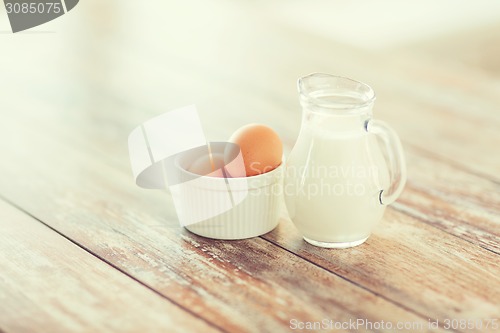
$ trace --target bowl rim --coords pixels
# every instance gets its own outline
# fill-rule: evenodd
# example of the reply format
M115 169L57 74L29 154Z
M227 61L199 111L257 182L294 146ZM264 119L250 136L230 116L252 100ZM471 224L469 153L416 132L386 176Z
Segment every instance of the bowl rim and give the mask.
M197 174L190 171L189 171L180 165L179 159L183 157L180 153L174 160L174 166L184 173L195 178L218 179L224 179L222 180L231 179L255 179L264 177L273 174L276 170L281 169L284 167L285 163L285 156L283 153L282 159L280 164L273 169L267 172L252 176L238 177L222 177L203 175Z

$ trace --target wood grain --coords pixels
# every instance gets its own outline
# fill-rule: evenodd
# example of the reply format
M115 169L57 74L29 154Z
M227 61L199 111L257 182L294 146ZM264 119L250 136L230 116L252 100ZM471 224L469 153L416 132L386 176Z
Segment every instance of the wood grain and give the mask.
M94 118L66 119L56 112L47 119L39 116L36 123L23 125L29 136L4 128L5 133L11 133L11 142L21 143L13 153L4 143L4 148L13 160L2 166L2 171L8 176L2 185L9 198L45 220L62 232L112 263L187 307L198 303L199 313L209 320L223 323L228 330L240 330L258 321L259 308L246 304L239 308L234 303L228 305L225 293L240 282L229 284L229 288L212 296L199 297L200 294L213 294L211 285L195 280L200 289L189 290L188 286L193 283L184 267L174 266L174 272L149 272L153 268L172 267L172 262L186 256L186 251L174 252L173 256L165 258L165 253L172 250L179 236L173 211L155 194L135 189L129 179L128 165L124 162L127 158L119 142L110 139L106 140L103 124L93 124ZM436 210L426 207L430 201L437 207L461 211L465 210L475 217L467 228L476 233L481 230L480 217L485 205L479 204L486 199L482 193L496 189L495 184L450 165L419 149L409 149L410 183L397 208L411 214L424 216L425 222L431 224L438 220L437 226L461 236L458 232L464 228L459 219L452 220L446 215L437 219ZM368 276L347 275L349 269L334 271L329 264L310 256L306 258L354 282L378 295L382 295L391 302L424 316L445 318L459 315L480 316L470 308L478 301L490 313L497 310L489 297L485 297L485 291L475 290L466 291L470 301L462 302L454 298L456 294L449 289L449 274L456 275L461 271L461 265L449 262L448 274L435 280L436 286L432 288L425 284L394 285L387 271L372 282ZM417 227L406 230L402 227L390 235L394 243L402 232L408 232L412 237L409 241L422 261L434 259L429 266L438 274L439 261L456 239L431 228L423 228L424 232L416 233ZM399 242L395 248L389 243L377 251L370 248L372 255L390 258L395 267L404 254L415 255ZM477 239L478 244L495 250L496 218L481 219L486 232ZM292 252L298 252L291 244L302 241L293 228L285 233L289 242L281 240L279 245ZM272 316L260 319L258 328L283 328L284 322L278 317ZM36 193L53 186L45 201L27 202L25 196L26 190ZM477 253L470 261L488 260L495 263L494 257L484 257L479 249L462 242L465 253ZM428 248L420 248L431 238L435 239L441 252L429 259L427 255ZM9 116L13 123L19 123L23 117L37 119L36 113L19 108L20 114ZM151 234L150 227L159 232L165 227L168 218L169 242ZM289 257L279 256L275 267L287 266L295 262ZM123 119L114 127L121 132L131 125L129 119ZM253 272L256 266L245 266L251 258L245 257L235 262ZM203 245L201 252L222 252L218 246ZM461 188L472 190L470 194L458 191L453 185L457 183L469 185ZM301 314L302 318L316 318L317 310ZM94 225L79 226L83 221L74 216L83 216L87 224L91 221ZM173 289L162 280L178 280ZM496 196L486 200L486 206L496 203ZM266 252L253 244L253 254ZM435 309L436 299L441 300L444 308ZM496 296L497 290L489 286L486 292ZM199 265L205 267L203 262L212 257L199 257ZM425 299L419 299L422 288L428 293ZM404 222L414 224L416 220L399 217ZM232 313L229 319L221 319L221 313ZM15 174L27 174L25 179L15 179ZM413 276L396 275L407 282ZM236 253L240 247L249 247L246 243L231 249ZM465 279L460 285L464 289L470 280ZM210 310L209 304L217 304L217 310ZM350 263L344 256L341 261L349 267ZM477 266L466 266L468 272L473 271ZM147 227L137 227L138 222L147 223ZM51 133L51 138L43 138L44 132ZM490 274L479 270L486 280ZM107 152L123 152L110 157ZM235 127L229 120L223 126ZM231 276L226 270L217 274ZM273 248L265 245L266 251L273 252ZM138 117L130 109L131 119ZM57 203L51 203L49 198L57 198ZM272 307L279 308L280 304L270 303ZM193 251L196 246L192 244L187 247ZM455 253L452 259L464 255ZM123 248L124 239L130 244ZM411 256L403 261L413 262ZM69 127L60 126L64 121ZM41 102L41 110L47 110ZM433 190L425 191L426 186ZM258 298L257 303L265 302Z
M2 94L0 132L0 195L116 268L180 306L174 316L181 322L193 320L192 331L204 322L194 320L187 310L227 332L289 331L289 320L349 319L358 318L427 322L427 318L477 319L500 316L499 297L500 156L498 152L500 116L500 83L486 73L406 53L390 52L366 52L284 25L247 4L232 5L214 0L210 5L188 0L171 11L169 5L155 2L159 10L151 12L146 6L132 8L120 5L123 11L108 15L119 2L88 1L86 14L67 21L66 33L53 36L29 36L5 41L5 49L12 50L21 68L0 60ZM168 109L197 102L208 138L223 141L238 127L249 122L263 122L278 130L289 152L299 131L300 111L295 88L295 78L313 71L329 72L357 78L371 84L379 95L374 116L390 122L400 134L407 152L409 179L406 189L364 246L344 251L325 250L306 245L290 222L283 218L278 229L260 238L235 242L211 241L180 230L169 194L136 189L129 172L126 139L130 130L145 120ZM142 285L129 287L143 305L152 297L160 304L171 304ZM134 281L111 270L102 280ZM24 289L10 285L8 297L23 305L24 299L11 291ZM139 20L133 31L119 20L121 16ZM39 298L38 307L44 306L46 294L37 290L25 293ZM177 32L183 27L191 34L189 43ZM162 327L161 319L152 318L151 327ZM195 7L201 15L187 15ZM78 41L69 41L71 33L79 37ZM26 246L23 251L38 251ZM67 270L76 270L67 262ZM120 290L129 286L123 281Z
M0 288L0 327L3 332L108 332L112 331L129 332L183 332L190 331L219 332L214 327L191 315L157 294L136 282L56 233L38 221L0 200Z
M208 321L234 332L289 331L292 318L302 321L320 321L325 318L343 321L365 318L372 321L382 318L392 321L427 322L427 318L418 315L398 305L298 257L262 239L230 242L207 240L184 231L178 226L169 197L138 190L130 179L128 171L114 168L90 156L90 152L67 145L65 141L39 135L27 145L20 146L8 155L11 160L1 165L0 170L5 176L0 179L2 194L91 252L180 305ZM9 149L0 143L1 153Z
M303 241L297 231L289 220L282 221L277 230L267 234L263 237L290 251L380 295L387 297L406 308L410 308L428 318L438 318L441 322L446 318L460 318L477 319L496 318L500 312L498 300L500 296L500 271L498 255L485 250L479 250L466 242L437 230L390 208L386 213L382 223L363 246L343 251L332 251L311 246ZM489 281L484 284L478 281Z
M469 241L500 255L500 184L495 182L464 171L443 161L436 155L408 146L406 154L407 158L409 178L408 183L402 196L392 207L397 210L403 212L424 222L458 237Z
M394 64L401 73L388 66L387 61L383 61L375 67L385 74L380 88L387 90L407 88L382 100L383 120L390 120L397 128L404 142L408 154L410 173L407 192L412 191L410 196L403 196L396 206L415 217L419 217L451 233L465 237L473 242L498 253L499 215L498 181L488 173L484 176L485 165L493 165L492 170L497 170L497 165L500 160L496 152L496 113L468 109L472 102L464 99L469 99L489 105L490 109L496 107L498 99L493 86L489 87L477 77L471 76L472 83L459 81L450 76L446 79L435 73L433 65L428 65L427 70L434 72L433 76L423 77L415 68L423 65ZM224 110L213 107L221 102L218 93L225 91L237 91L238 95L228 102L240 101L239 109L248 122L263 118L280 131L288 149L293 145L298 127L293 129L289 124L298 122L300 116L291 116L290 108L298 110L294 86L287 90L273 88L287 86L284 78L269 88L276 98L263 104L269 94L254 89L257 83L250 81L252 77L238 79L236 90L214 72L209 81L194 70L170 68L157 60L157 54L152 60L156 68L182 75L184 85L170 84L166 93L174 99L176 94L185 94L185 86L191 87L212 104L207 112L201 112L206 126L207 133L218 133L208 137L223 140L243 122ZM107 96L103 104L110 108L93 110L87 105L76 107L70 102L55 98L47 102L41 99L39 107L32 112L26 113L26 117L42 121L50 132L63 132L64 139L84 148L91 144L96 153L118 166L123 165L127 152L124 142L129 130L147 118L144 111L132 97L122 104L116 104L115 97ZM417 103L436 102L453 103L447 111L439 107L430 105L421 110ZM340 63L347 62L347 54L352 51L343 47L336 54ZM62 115L47 106L54 104L62 108L72 110L69 115ZM11 106L15 109L30 109L29 100L25 107L22 100ZM285 50L296 44L286 44L287 34L275 26L273 33L284 33ZM438 89L449 89L441 94L429 95L432 87L438 85ZM469 149L461 144L465 137L472 144L480 148ZM356 60L360 63L372 61L371 57L361 57L355 53ZM451 95L463 100L464 104L441 97ZM105 86L97 85L110 96L117 95ZM313 45L320 43L321 39L309 37L308 41ZM462 151L449 154L449 144ZM402 74L407 74L408 82L400 83ZM103 98L100 92L91 96L99 101ZM399 111L411 113L411 122ZM125 87L114 82L114 88L119 91ZM412 200L412 205L401 206L404 200ZM177 60L175 55L165 54L166 59ZM466 136L462 133L481 133L481 135ZM431 133L424 135L419 134L422 128ZM381 61L380 56L374 55L373 62ZM483 168L479 173L470 166ZM262 116L272 108L271 115ZM216 119L225 119L219 124ZM464 95L468 88L472 92ZM463 162L473 160L473 164ZM327 53L329 48L322 46ZM127 117L119 116L125 112ZM481 156L476 156L481 149ZM283 107L290 104L289 109Z

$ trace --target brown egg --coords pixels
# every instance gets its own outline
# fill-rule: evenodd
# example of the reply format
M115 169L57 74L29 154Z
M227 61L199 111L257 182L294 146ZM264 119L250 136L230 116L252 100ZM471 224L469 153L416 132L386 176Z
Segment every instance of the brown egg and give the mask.
M258 124L250 124L240 128L230 137L229 141L239 145L241 150L245 166L246 176L253 176L271 171L280 165L282 161L283 149L282 143L277 133L272 129L264 125Z

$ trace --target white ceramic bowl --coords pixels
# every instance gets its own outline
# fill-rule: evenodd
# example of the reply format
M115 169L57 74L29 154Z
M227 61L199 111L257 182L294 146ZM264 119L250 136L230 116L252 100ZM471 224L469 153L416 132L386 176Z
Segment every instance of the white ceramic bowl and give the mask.
M171 187L172 196L181 225L195 234L209 238L231 240L242 239L254 237L267 233L276 227L278 223L283 190L284 162L274 170L257 176L236 178L223 178L195 175L186 170L188 166L185 162L193 159L188 156L181 156L176 160L176 165L186 181L177 186Z

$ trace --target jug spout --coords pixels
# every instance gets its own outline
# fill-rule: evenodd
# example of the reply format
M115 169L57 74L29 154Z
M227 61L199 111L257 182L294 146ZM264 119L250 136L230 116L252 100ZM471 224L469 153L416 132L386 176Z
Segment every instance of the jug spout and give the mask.
M347 114L355 114L370 113L376 97L372 88L366 84L347 78L327 74L317 73L313 73L298 79L297 85L301 103L304 108L310 108L312 111Z

